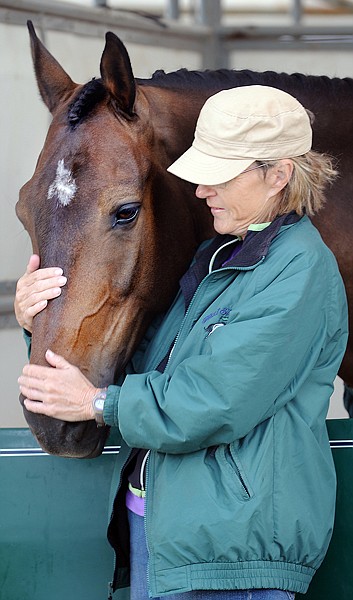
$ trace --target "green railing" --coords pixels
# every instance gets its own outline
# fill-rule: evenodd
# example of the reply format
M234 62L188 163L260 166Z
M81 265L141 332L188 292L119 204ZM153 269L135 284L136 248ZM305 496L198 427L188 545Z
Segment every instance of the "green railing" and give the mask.
M118 448L110 445L101 457L90 460L70 459L50 456L42 452L28 429L0 429L0 599L5 600L106 600L108 596L108 584L112 576L114 560L113 552L106 539L106 531L108 520L108 501L112 471Z

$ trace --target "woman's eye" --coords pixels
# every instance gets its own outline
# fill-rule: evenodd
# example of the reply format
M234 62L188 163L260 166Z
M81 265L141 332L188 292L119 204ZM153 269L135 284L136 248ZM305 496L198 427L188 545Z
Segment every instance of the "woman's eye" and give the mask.
M137 203L123 205L113 214L113 228L117 226L126 225L130 224L135 220L139 213L141 205Z

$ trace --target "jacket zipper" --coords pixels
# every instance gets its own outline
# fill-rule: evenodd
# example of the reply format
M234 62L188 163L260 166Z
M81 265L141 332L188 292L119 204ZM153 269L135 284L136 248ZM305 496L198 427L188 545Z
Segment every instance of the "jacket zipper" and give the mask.
M150 450L149 450L142 465L141 470L145 467L146 476L145 477L145 493L144 516L144 524L146 543L148 555L147 578L147 587L149 594L151 594L150 585L150 558L149 539L147 525L147 500L148 480L150 465ZM210 271L204 278L197 287L190 303L187 309L178 332L175 338L174 342L170 351L164 372L166 371L171 361L172 355L179 340L186 321L200 289L204 283L215 271ZM262 262L265 258L264 255L256 264L248 267L224 267L227 269L242 271L252 270ZM141 472L140 474L140 484L141 482ZM246 489L245 484L243 489Z
M144 514L144 525L146 544L148 557L147 566L147 570L146 577L148 594L151 596L150 583L150 549L148 532L147 525L147 495L149 470L150 458L150 449L146 455L144 463L145 463L145 491Z
M243 475L239 466L236 458L233 454L229 443L224 448L224 455L227 462L234 472L239 481L242 488L247 498L250 499L251 497L251 493L246 483Z
M175 338L174 342L170 351L164 372L166 372L167 369L169 365L176 345L179 339L185 322L189 313L195 297L204 280L203 280L198 286L190 303L186 311L180 327L178 332Z
M209 278L215 273L221 271L218 268L217 271L212 271L205 276L196 289L191 301L187 309L178 332L173 343L164 372L166 372L169 366L171 361L172 355L179 340L186 321L200 289L206 281ZM248 271L253 269L263 262L266 256L262 256L260 260L255 264L248 267L225 267L222 269L226 270L227 269L239 271Z

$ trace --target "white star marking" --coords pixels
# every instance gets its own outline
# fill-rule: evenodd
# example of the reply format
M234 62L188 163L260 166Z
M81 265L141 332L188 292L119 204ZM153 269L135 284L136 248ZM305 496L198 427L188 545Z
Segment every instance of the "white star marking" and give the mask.
M55 178L53 182L50 186L48 190L47 198L50 199L56 197L59 205L64 206L68 206L73 199L77 190L77 186L70 170L65 167L63 158L58 161L56 174Z

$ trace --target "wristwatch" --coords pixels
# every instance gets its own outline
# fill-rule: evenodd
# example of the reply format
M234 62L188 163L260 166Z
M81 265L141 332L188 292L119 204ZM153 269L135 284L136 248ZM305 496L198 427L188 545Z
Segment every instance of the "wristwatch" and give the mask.
M104 426L105 424L103 417L104 404L106 399L107 391L107 387L100 389L94 396L92 402L95 418L97 426Z

